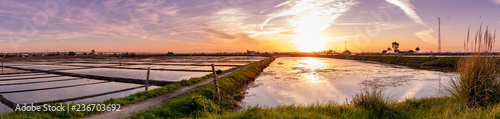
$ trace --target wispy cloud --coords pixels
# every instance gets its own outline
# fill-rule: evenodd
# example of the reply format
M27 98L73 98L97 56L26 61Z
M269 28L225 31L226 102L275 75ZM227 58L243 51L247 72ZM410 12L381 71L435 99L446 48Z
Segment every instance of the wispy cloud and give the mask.
M493 2L500 5L500 0L492 0Z
M422 25L427 26L423 21L417 14L414 7L409 1L410 0L385 0L388 2L401 8L405 13L408 17L409 17L415 22Z
M428 28L426 29L416 33L415 34L417 37L426 42L435 43L437 43L436 38L432 35L434 32L434 30L430 27L424 23L420 16L418 16L417 12L416 12L414 7L410 2L409 0L385 0L388 2L392 4L397 6L403 10L407 16L413 20L414 22L424 26Z

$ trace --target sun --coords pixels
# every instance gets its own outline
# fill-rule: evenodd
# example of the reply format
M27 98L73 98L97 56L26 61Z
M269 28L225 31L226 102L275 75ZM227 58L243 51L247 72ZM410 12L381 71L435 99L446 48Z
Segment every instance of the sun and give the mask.
M296 36L290 41L293 43L298 47L296 48L302 52L312 52L324 50L327 42L328 42L328 38L327 37L311 36Z
M309 15L303 15L305 16L300 16L300 18L295 20L290 21L296 25L295 32L296 30L297 34L293 36L291 42L294 43L301 52L311 52L324 50L326 46L326 43L328 43L329 39L328 37L320 36L321 32L327 28L328 27L329 27L331 22L322 19L323 16Z

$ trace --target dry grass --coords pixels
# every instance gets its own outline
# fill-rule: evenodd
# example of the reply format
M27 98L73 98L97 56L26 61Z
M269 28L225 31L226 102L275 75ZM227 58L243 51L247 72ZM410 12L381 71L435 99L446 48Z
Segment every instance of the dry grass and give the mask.
M477 32L476 32L473 40L469 39L470 28L469 28L466 41L464 43L464 47L466 51L475 53L469 57L465 57L460 59L457 65L458 77L450 81L451 87L448 88L448 91L457 101L470 107L488 107L498 103L500 98L500 84L498 80L499 74L498 69L499 65L493 58L492 52L495 41L495 33L490 31L487 27L483 33L483 29L481 26Z

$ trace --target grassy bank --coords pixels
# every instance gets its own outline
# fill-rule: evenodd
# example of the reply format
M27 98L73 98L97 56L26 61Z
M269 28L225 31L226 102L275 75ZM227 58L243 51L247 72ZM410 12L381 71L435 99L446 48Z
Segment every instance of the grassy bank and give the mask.
M244 98L243 87L248 84L255 80L255 78L275 59L271 57L271 59L259 62L253 66L249 67L248 68L219 79L219 83L221 98L222 101L218 102L211 100L213 99L214 89L212 83L200 86L196 90L189 94L172 101L165 105L145 111L135 115L134 115L129 118L172 118L195 117L199 118L203 117L207 117L210 115L231 112L238 107L237 102Z
M411 99L401 102L387 105L386 107L396 111L396 117L392 117L388 115L381 115L377 110L351 105L341 105L333 103L309 105L308 106L296 105L281 106L270 108L253 107L240 111L232 113L232 112L221 113L208 115L207 118L350 118L357 119L380 118L407 118L411 119L424 118L441 118L445 119L452 118L500 118L500 106L496 106L489 108L469 108L453 101L453 99L449 97L442 98Z
M208 79L212 77L212 74L209 74L202 77L194 78L187 80L182 80L182 81L163 86L159 88L147 91L140 92L121 98L112 98L101 102L91 103L94 104L120 104L121 106L125 106L129 104L133 104L147 99L164 95L172 92L178 89L203 81L204 79ZM80 112L70 111L70 113L62 112L15 112L4 114L0 114L0 119L9 118L34 118L32 117L41 118L77 118L89 115L101 113L97 111L86 111ZM224 71L220 74L222 74L233 71L239 68L247 66L252 64L247 64L247 65L235 67Z
M266 63L254 66L247 70L241 71L220 80L221 91L223 102L217 102L212 100L213 94L213 84L209 84L201 86L194 92L156 108L139 113L128 118L150 119L148 118L357 118L449 118L500 118L500 105L494 105L489 107L479 108L472 108L461 102L453 97L443 97L416 99L409 99L399 102L390 101L384 102L384 98L381 94L376 96L369 96L364 103L359 103L339 104L333 103L306 105L285 105L271 108L253 107L235 111L237 101L243 98L242 87L246 84L251 82L267 64Z

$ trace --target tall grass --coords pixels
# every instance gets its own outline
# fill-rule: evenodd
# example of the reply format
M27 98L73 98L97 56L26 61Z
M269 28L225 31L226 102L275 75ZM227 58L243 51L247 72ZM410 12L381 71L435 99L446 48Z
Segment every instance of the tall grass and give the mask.
M402 118L398 112L392 108L391 109L390 104L393 104L395 101L390 98L391 97L383 95L383 90L380 86L374 85L371 89L369 88L365 88L360 91L362 92L355 95L354 95L350 104L355 106L358 107L362 107L375 113L374 118Z
M495 31L492 33L487 27L485 31L483 31L482 25L475 34L474 39L470 39L469 35L470 33L470 28L469 28L466 41L464 43L464 47L466 51L473 52L473 55L469 57L465 57L460 59L457 64L458 77L450 80L450 86L447 91L460 103L465 104L469 107L488 107L492 106L496 104L500 101L500 84L498 80L499 74L498 69L500 65L494 59L492 54L495 41Z

